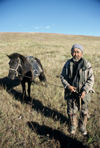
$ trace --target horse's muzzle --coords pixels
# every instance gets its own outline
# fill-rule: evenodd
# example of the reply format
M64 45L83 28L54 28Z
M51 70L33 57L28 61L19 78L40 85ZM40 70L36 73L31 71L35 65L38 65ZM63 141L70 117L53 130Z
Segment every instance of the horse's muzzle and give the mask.
M9 79L14 80L16 75L17 74L11 73L9 73L8 76Z

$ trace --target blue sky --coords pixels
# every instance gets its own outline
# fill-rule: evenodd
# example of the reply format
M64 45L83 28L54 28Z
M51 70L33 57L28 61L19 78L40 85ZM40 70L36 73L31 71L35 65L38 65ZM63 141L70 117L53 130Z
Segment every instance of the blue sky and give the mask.
M0 0L0 32L33 32L54 33L69 34L78 35L79 35L100 36L100 0Z

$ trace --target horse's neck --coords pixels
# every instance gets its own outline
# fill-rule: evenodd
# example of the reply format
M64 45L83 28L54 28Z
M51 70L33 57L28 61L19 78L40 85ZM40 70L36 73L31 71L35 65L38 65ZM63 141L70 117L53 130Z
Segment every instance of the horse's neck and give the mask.
M22 63L22 74L24 74L24 76L27 72L31 72L32 74L32 68L31 64L27 61L24 63Z

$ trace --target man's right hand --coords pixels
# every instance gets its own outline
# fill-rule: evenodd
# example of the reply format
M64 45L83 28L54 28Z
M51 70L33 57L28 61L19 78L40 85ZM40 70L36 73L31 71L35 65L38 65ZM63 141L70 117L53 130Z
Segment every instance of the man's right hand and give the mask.
M70 90L72 92L76 92L76 90L77 88L70 85L68 86L68 90Z

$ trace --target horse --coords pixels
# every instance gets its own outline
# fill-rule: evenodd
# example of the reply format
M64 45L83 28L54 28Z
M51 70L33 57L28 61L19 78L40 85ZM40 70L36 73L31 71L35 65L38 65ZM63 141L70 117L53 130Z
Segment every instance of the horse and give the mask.
M14 80L17 74L22 86L23 98L26 97L26 90L25 83L28 83L28 96L30 99L30 93L31 83L36 81L33 80L37 77L39 78L41 82L43 81L45 82L45 86L47 86L47 82L44 72L43 67L39 59L37 58L31 57L33 56L28 56L26 57L18 53L13 53L9 55L7 55L10 60L9 65L9 71L8 78Z

